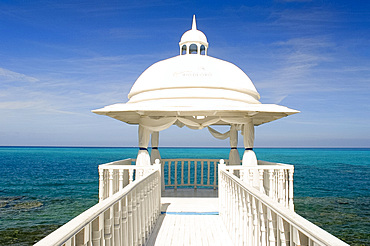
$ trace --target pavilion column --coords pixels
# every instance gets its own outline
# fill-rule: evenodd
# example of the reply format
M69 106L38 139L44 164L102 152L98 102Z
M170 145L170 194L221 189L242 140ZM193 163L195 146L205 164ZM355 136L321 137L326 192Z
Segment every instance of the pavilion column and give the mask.
M150 160L151 164L155 163L156 158L157 159L161 160L161 157L158 149L159 141L159 132L157 131L153 131L151 135L151 143L152 149L150 157Z
M230 146L231 148L229 156L229 165L240 165L240 158L239 153L237 149L238 139L238 132L235 124L231 124L230 131Z
M150 156L147 148L149 143L151 131L141 125L139 125L139 129L138 131L139 137L138 135L139 144L139 148L138 155L136 161L136 165L139 166L147 166L151 164L150 160Z
M257 164L257 159L255 154L253 150L254 144L254 127L253 123L251 119L249 119L249 121L243 125L243 137L245 150L243 155L242 164L244 166L256 166Z

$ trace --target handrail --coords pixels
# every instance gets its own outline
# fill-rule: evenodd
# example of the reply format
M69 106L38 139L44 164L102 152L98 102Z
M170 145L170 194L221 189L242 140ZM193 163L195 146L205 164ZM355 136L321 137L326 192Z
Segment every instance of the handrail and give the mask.
M336 246L349 245L310 222L284 206L269 197L226 170L228 168L224 165L220 165L219 172L219 190L220 214L236 245L277 245L286 245L302 245L331 245Z
M160 165L155 165L154 169L141 178L123 188L118 192L87 210L41 240L34 246L69 245L80 245L81 241L83 245L89 242L101 242L104 240L116 244L128 245L137 242L143 244L154 227L155 222L160 213L161 198Z

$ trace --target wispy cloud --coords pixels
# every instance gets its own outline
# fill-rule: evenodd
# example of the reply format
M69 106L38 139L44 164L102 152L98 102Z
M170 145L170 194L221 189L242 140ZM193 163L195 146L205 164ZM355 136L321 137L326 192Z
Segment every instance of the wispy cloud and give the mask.
M0 68L0 82L35 82L39 81L39 79L20 73L14 72L4 68Z
M316 70L322 63L331 61L334 59L330 50L334 48L335 44L329 41L325 38L320 37L312 38L296 38L281 42L272 43L272 48L275 52L272 58L274 62L273 70L261 81L259 83L259 88L264 89L270 88L273 92L268 94L269 99L276 103L280 102L289 95L294 93L305 92L305 93L312 92L319 90L321 91L325 90L326 85L321 84L320 78L316 76Z

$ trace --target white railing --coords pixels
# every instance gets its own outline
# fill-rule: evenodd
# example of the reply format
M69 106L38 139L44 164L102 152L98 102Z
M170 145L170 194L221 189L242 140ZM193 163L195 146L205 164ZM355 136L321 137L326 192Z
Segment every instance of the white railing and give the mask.
M294 166L285 164L258 161L258 165L253 167L237 165L227 166L228 170L244 180L275 200L294 210L293 195L293 182ZM228 160L210 159L162 159L161 174L162 172L162 189L167 188L210 188L217 189L218 185L218 163L228 163ZM140 167L135 165L135 159L124 159L126 160L117 161L105 164L99 166L99 202L114 194L121 188L134 181L136 177L142 175L146 167Z
M138 177L143 176L144 172L154 168L152 166L146 167L142 166L138 166L134 165L136 160L134 159L127 159L99 165L99 201L103 200L114 194L124 187L131 183Z
M196 189L199 187L216 189L218 185L218 167L219 159L161 159L162 165L163 182L166 188L167 187L176 189L180 187L188 188L192 187Z
M122 186L118 192L94 206L70 221L37 243L36 246L48 246L61 245L66 246L89 245L143 245L152 231L160 213L161 199L161 178L159 165L154 165L150 170L148 169L144 176L140 178L123 188Z
M291 210L262 193L257 189L237 177L227 170L228 167L224 165L219 165L219 204L220 214L231 237L236 245L306 245L310 246L323 245L331 245L339 246L347 244L325 231L308 221Z
M267 195L274 200L293 210L294 210L293 193L294 195L293 182L294 166L292 165L262 161L258 161L258 166L226 166L226 170L232 173L236 176L257 189L261 192ZM223 164L222 159L219 163Z

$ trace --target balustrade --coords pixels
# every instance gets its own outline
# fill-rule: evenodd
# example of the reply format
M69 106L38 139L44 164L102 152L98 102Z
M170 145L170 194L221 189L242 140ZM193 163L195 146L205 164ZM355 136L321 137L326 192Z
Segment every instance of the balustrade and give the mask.
M66 224L36 244L37 246L46 245L144 245L154 227L160 213L161 199L161 192L164 187L173 188L219 188L219 213L235 245L336 245L340 246L346 244L298 215L294 213L293 194L293 181L294 167L290 165L259 161L257 166L226 165L224 160L212 159L162 159L162 165L157 159L155 164L150 166L136 166L134 158L104 164L99 166L99 203Z
M250 185L248 179L242 180L227 170L236 170L222 164L219 167L219 212L233 240L235 245L298 245L306 245L310 246L323 245L332 245L339 246L347 244L325 231L303 218L281 203L262 193L257 189Z
M195 189L200 187L207 188L211 188L216 189L218 185L217 180L219 159L162 159L162 164L163 182L165 187L173 188L176 189L180 187L187 188L193 187Z
M135 159L127 159L104 164L99 166L99 202L111 196L127 185L132 183L137 177L142 177L145 173L153 169L153 165L149 166L137 166L132 164L135 164Z
M161 178L159 165L153 165L151 170L147 170L143 177L138 179L125 187L121 186L119 191L95 205L55 231L37 243L36 246L42 246L61 245L65 246L90 245L144 245L151 232L160 213L161 201ZM111 176L111 171L108 176Z
M293 182L294 166L286 164L274 163L263 161L258 161L258 166L242 166L238 165L226 166L226 170L230 172L239 178L268 196L274 200L293 210L294 210L293 193ZM224 164L223 159L219 163Z
M293 210L294 210L293 195L293 182L294 166L292 165L274 163L262 161L258 161L258 166L248 166L234 165L226 166L226 169L249 184L256 188L276 201ZM169 188L210 188L217 189L218 185L218 163L227 164L227 161L215 159L162 159L161 170L162 174L162 189ZM99 166L99 201L103 200L117 192L121 188L134 181L137 175L141 176L147 169L151 170L151 166L147 167L143 166L135 166L135 159L125 159L125 160L108 163Z

